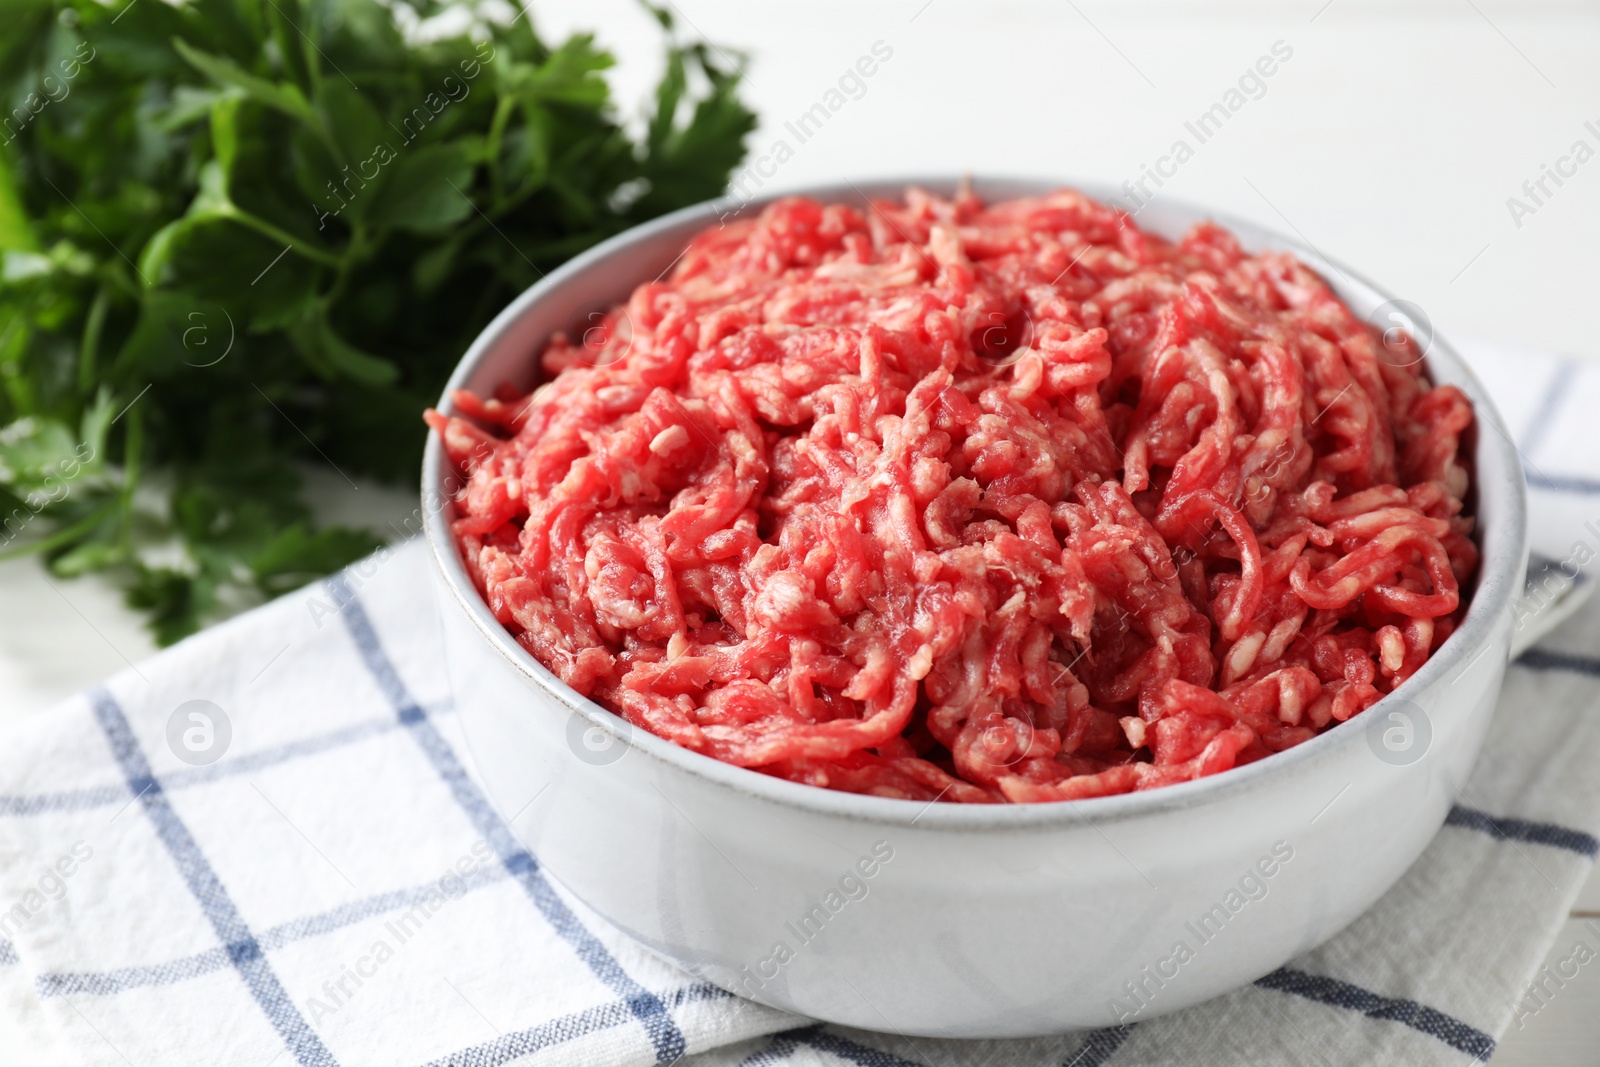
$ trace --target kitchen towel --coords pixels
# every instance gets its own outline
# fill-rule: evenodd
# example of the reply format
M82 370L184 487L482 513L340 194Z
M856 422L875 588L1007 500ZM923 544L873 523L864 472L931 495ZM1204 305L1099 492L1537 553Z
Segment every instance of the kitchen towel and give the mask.
M424 1065L860 1065L864 1067L1456 1064L1488 1059L1506 1027L1534 1018L1560 987L1530 984L1596 854L1600 817L1600 654L1600 607L1584 610L1512 667L1483 757L1434 843L1387 897L1330 942L1249 986L1182 1013L1098 1031L1025 1041L941 1041L826 1026L742 1000L651 955L573 899L516 840L475 781L440 660L426 546L412 541L193 638L0 738L0 1061L34 1064L409 1067ZM1600 450L1584 418L1600 405L1600 373L1545 356L1472 350L1520 443L1531 482L1536 548L1571 568L1600 554Z

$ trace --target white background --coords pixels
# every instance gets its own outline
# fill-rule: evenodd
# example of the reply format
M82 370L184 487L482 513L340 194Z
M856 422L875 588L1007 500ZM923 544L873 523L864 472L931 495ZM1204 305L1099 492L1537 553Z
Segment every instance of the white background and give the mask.
M1600 158L1591 159L1536 205L1521 188L1583 141L1600 154L1600 4L1473 0L1249 2L893 2L677 0L680 27L751 56L746 98L766 120L751 142L756 157L784 138L796 154L762 183L762 192L818 181L961 172L1121 182L1136 178L1181 136L1198 149L1159 192L1293 233L1426 310L1440 333L1600 359ZM16 721L154 651L113 590L94 581L55 582L26 559L0 567L0 725ZM641 100L660 67L655 25L632 0L539 3L534 15L547 38L590 27L620 58L613 85L629 106ZM1593 1064L1600 1037L1600 981L1589 968L1523 1030L1508 1033L1495 1064ZM1200 146L1185 129L1279 41L1294 53L1220 131ZM808 110L878 41L893 54L813 138L800 145L782 126ZM412 510L404 495L367 486L355 494L332 476L320 481L328 513L365 519L376 528ZM1537 210L1515 223L1506 201L1515 195ZM1551 959L1567 953L1580 931L1570 923ZM1600 889L1591 884L1578 906L1600 910Z

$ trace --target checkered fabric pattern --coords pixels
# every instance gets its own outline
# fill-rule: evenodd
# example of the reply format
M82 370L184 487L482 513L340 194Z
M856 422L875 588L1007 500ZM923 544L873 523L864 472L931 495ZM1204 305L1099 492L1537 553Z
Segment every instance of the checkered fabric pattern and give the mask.
M1176 1015L1101 1031L1010 1043L934 1041L828 1027L744 1001L645 952L570 896L513 835L475 781L442 668L425 548L412 542L196 637L38 718L0 745L0 1043L31 1064L411 1067L415 1065L856 1064L864 1067L1030 1065L1456 1064L1489 1059L1498 1034L1545 1002L1529 985L1595 856L1600 819L1600 715L1600 606L1585 611L1513 666L1484 756L1435 842L1395 889L1334 940L1246 988ZM1582 413L1600 406L1600 375L1548 357L1480 354L1479 363L1520 440L1533 490L1536 546L1557 560L1600 558L1600 456Z

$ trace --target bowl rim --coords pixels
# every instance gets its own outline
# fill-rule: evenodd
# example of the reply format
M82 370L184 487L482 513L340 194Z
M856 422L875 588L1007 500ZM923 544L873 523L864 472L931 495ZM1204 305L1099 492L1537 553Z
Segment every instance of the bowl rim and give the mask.
M1145 791L1071 800L983 805L887 798L833 790L773 777L689 750L633 725L563 683L517 643L491 613L463 566L447 523L452 504L440 489L446 465L437 433L428 432L421 479L423 526L439 578L489 645L546 695L630 748L676 772L763 802L866 824L966 832L1122 822L1205 805L1263 788L1311 763L1328 760L1361 741L1368 722L1362 714L1331 727L1299 745L1215 775ZM1486 388L1436 328L1424 360L1444 365L1473 402L1477 427L1473 486L1480 500L1493 493L1500 524L1479 531L1481 555L1476 587L1461 625L1413 676L1366 711L1410 700L1437 685L1462 662L1477 659L1494 640L1496 623L1520 596L1527 553L1526 485L1515 445ZM444 414L459 413L450 398L517 322L562 283L623 257L637 244L676 230L686 239L729 216L726 197L686 207L619 233L576 256L522 292L485 327L458 362L436 406ZM943 193L968 182L975 190L998 189L997 199L1068 188L1102 202L1117 202L1121 191L1101 182L999 175L939 175L810 184L737 201L736 215L794 195L835 202L899 196L912 187ZM1181 199L1163 196L1144 205L1181 215L1190 226L1207 219L1231 231L1249 247L1289 251L1319 274L1346 301L1346 290L1364 289L1381 302L1394 300L1393 294L1320 252L1309 241ZM1509 477L1484 484L1485 451ZM587 309L573 307L573 320ZM605 770L626 765L620 758Z

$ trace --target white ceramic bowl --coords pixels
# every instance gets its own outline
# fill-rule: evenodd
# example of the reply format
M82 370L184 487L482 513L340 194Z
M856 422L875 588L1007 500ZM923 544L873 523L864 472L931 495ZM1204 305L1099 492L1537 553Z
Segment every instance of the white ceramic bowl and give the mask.
M478 773L515 832L563 885L622 930L695 974L764 1003L827 1021L915 1035L1006 1038L1113 1024L1178 1010L1258 978L1338 932L1394 884L1439 828L1480 748L1506 667L1526 559L1523 479L1515 451L1490 397L1444 340L1434 337L1426 362L1435 381L1459 385L1477 407L1474 504L1481 528L1482 566L1464 623L1414 677L1369 711L1292 749L1214 777L1147 792L1071 802L1008 806L933 805L822 790L723 764L652 736L567 688L520 647L492 617L458 561L441 492L450 473L436 437L428 445L422 477L427 531L438 567L446 658ZM617 237L578 257L517 298L470 347L448 386L486 392L503 381L529 386L543 342L663 272L694 233L717 222L717 204L688 208ZM1288 249L1320 272L1358 314L1368 315L1389 297L1305 246L1249 224L1164 200L1142 211L1139 225L1171 237L1204 218L1216 218L1252 249ZM821 200L899 195L910 183L949 194L952 179L880 182L805 190ZM1042 192L1063 183L975 179L975 190L988 200ZM1079 183L1085 193L1108 200L1116 191Z

